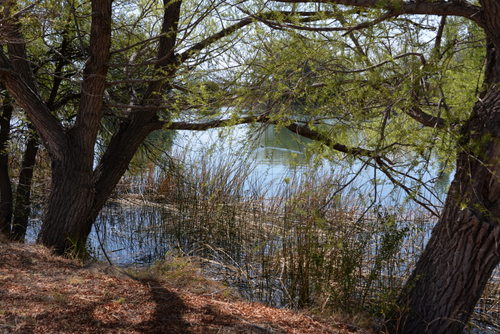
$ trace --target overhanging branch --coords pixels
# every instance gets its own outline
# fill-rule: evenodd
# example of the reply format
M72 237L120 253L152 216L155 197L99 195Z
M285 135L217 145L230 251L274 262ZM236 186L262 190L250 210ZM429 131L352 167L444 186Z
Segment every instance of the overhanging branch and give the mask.
M230 119L219 119L202 122L186 122L182 121L165 123L162 129L173 130L183 130L202 131L214 128L218 128L243 124L256 123L269 123L269 117L265 114L262 115L252 116Z
M423 111L418 107L417 106L413 106L413 107L406 109L405 112L411 117L423 125L429 127L441 129L446 127L447 124L445 120L440 117L437 117L427 113Z
M351 155L356 157L372 159L374 167L379 168L395 186L399 187L406 193L418 204L435 216L440 216L432 207L432 204L426 203L417 196L414 191L395 178L392 172L398 172L389 166L394 164L379 151L371 150L358 147L350 147L332 140L328 136L313 129L306 124L301 124L294 122L284 126L289 130L303 137L318 141L330 148L339 152ZM187 130L202 131L210 129L251 123L278 124L284 122L273 120L266 114L244 117L233 119L221 119L202 122L172 122L164 124L163 129L174 130Z
M288 124L285 120L274 120L269 117L267 113L262 115L242 117L238 118L220 119L201 122L173 122L165 123L162 129L175 130L188 130L201 131L216 128L238 125L243 124L256 123L275 124L273 125L286 124L284 127L293 132L303 137L318 141L336 151L355 156L361 156L371 158L378 158L387 163L392 164L390 160L377 151L365 149L357 147L350 147L332 140L326 135L313 129L306 124L301 124L294 122Z
M485 18L481 7L469 4L468 2L462 1L390 1L368 0L271 0L275 2L288 3L322 3L337 4L365 8L381 8L397 15L410 14L459 16L467 18L475 22L479 25L485 27Z

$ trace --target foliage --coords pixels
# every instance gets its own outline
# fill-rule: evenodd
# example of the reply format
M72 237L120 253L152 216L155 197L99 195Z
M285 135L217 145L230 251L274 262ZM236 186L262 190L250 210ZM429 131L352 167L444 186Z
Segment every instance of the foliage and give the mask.
M485 51L480 46L484 39L482 31L465 19L449 18L442 23L443 31L440 36L433 25L440 25L438 20L412 17L380 23L376 26L346 34L342 32L314 32L284 29L275 38L275 31L257 27L258 41L248 46L250 56L245 61L245 67L234 75L241 86L237 106L242 109L269 113L269 117L283 127L293 122L300 122L334 142L379 152L391 161L391 172L402 184L406 184L416 193L428 190L429 171L437 171L437 175L447 175L454 169L456 145L460 137L459 129L469 115L474 101L470 97L479 92ZM416 108L422 112L443 119L446 125L442 128L422 125L410 115L409 111ZM340 152L313 144L312 148L333 160L353 158ZM357 14L336 13L344 25L357 21ZM407 175L416 175L416 179L408 183Z

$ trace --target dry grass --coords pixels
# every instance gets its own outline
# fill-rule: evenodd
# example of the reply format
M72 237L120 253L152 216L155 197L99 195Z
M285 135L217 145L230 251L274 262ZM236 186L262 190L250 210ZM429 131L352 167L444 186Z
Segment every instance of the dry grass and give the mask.
M301 313L267 307L260 304L239 301L227 294L216 292L217 284L194 293L180 286L197 287L202 281L193 270L190 264L182 264L181 273L176 276L164 268L157 268L140 279L130 277L119 270L85 266L78 262L54 256L47 249L40 246L10 243L0 243L0 333L364 333L348 325L327 323ZM196 285L185 283L193 276Z

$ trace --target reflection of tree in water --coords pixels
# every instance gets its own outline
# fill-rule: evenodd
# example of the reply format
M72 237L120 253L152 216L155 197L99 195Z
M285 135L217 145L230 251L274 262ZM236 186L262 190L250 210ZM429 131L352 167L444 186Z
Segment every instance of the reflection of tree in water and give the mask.
M254 140L256 160L265 164L278 165L301 165L307 163L305 154L306 146L311 140L302 137L292 132L285 128L280 128L278 129L274 126L271 125L264 128Z

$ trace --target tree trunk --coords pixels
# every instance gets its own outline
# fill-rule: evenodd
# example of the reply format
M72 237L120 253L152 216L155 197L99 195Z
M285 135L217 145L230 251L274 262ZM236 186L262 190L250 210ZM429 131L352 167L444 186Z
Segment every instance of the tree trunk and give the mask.
M39 145L38 138L29 126L30 132L28 136L29 138L24 152L18 184L16 191L15 200L14 215L12 225L12 238L18 241L24 241L28 224L29 217L31 209L31 191L33 172Z
M76 256L85 256L85 251L86 241L91 229L93 221L89 223L88 218L91 212L95 194L94 187L92 181L92 170L85 167L78 158L78 153L76 149L66 153L67 158L63 162L55 160L52 164L52 178L51 190L45 215L40 233L38 237L38 242L54 249L57 254L70 254Z
M65 254L69 253L76 256L84 256L86 252L85 248L88 236L97 216L127 168L136 151L150 133L155 130L160 129L162 124L152 115L150 120L146 121L140 118L122 124L117 134L113 137L107 150L96 170L84 169L78 152L74 150L66 155L68 159L62 164L53 162L52 171L52 187L44 222L37 241L53 249L60 254Z
M455 177L450 187L442 216L433 231L431 237L412 274L398 300L399 309L391 325L391 332L408 334L415 333L461 333L468 321L494 269L500 262L500 52L496 51L500 49L500 5L499 1L483 0L481 3L484 9L486 37L487 35L485 81L486 91L476 104L469 119L463 126L459 143Z
M94 171L94 177L96 185L96 199L94 204L95 210L99 211L103 206L109 197L122 176L126 171L130 162L140 146L152 132L162 128L163 123L158 120L154 112L150 111L146 118L146 111L136 115L139 117L132 117L130 121L120 123L120 128L111 140L108 147L99 164Z
M10 134L10 124L13 108L11 103L7 100L1 109L0 122L0 232L9 236L11 235L11 223L13 202L11 180L9 175L8 142Z
M469 319L491 274L500 261L500 87L491 86L485 95L475 106L471 117L462 130L462 139L459 144L456 175L451 185L441 219L434 229L428 244L398 301L399 310L392 325L392 332L410 334L434 333L461 333Z

